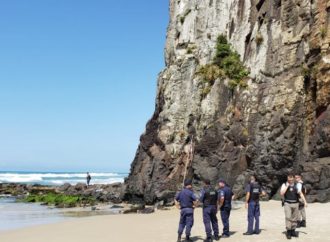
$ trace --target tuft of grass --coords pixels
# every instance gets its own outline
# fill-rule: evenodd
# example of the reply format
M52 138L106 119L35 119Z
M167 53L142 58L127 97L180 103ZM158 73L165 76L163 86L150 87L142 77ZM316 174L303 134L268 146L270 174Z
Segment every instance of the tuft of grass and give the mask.
M320 34L322 39L324 39L326 37L327 31L325 27L321 27L320 30Z
M183 24L185 20L185 18L186 17L182 16L180 18L180 23Z
M264 39L260 32L259 31L256 35L255 39L257 46L259 46L263 43Z
M317 71L318 71L316 66L309 67L305 64L304 64L302 65L301 66L301 74L304 78L305 79L307 80L312 79L316 79Z
M209 94L211 90L211 86L208 85L204 87L201 94L202 96L202 98L204 98Z
M207 64L205 65L200 67L198 71L197 72L198 75L202 77L203 82L208 84L212 86L217 78L220 78L224 76L224 72L217 65L213 64Z
M248 137L249 135L248 129L247 128L243 128L242 133L243 136Z
M194 45L189 45L186 50L187 52L187 54L192 54L196 48L196 46Z

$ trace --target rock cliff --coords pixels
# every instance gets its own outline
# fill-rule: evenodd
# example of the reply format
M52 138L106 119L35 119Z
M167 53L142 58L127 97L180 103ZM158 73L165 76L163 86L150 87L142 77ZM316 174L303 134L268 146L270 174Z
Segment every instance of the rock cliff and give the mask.
M165 54L166 67L159 75L155 112L147 124L145 133L141 136L139 145L129 176L126 180L126 199L141 199L150 204L158 200L170 201L176 191L181 187L184 177L193 178L195 187L201 187L201 179L208 178L214 182L221 177L227 180L237 194L242 195L244 185L249 174L255 173L273 197L289 171L301 172L310 191L308 197L310 201L330 201L330 26L330 1L324 0L170 0L170 22L168 27ZM249 77L246 81L247 87L232 87L228 78L218 78L205 90L205 84L200 76L196 74L201 66L212 62L215 54L217 38L220 34L224 34L244 64L249 70Z

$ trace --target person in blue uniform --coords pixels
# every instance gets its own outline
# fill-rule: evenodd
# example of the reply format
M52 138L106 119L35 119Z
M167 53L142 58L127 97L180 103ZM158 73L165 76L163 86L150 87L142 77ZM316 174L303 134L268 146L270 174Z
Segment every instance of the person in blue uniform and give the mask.
M219 179L219 186L220 188L218 192L218 198L220 210L221 219L223 224L223 232L221 236L223 238L227 238L230 236L229 229L229 220L231 209L231 203L233 195L231 188L229 187L223 179Z
M205 179L207 180L204 180L204 186L201 192L200 201L203 205L203 222L205 227L206 237L206 242L211 242L212 240L212 229L213 231L215 240L219 240L219 233L218 220L216 216L217 212L218 195L216 189L210 185L210 180Z
M258 234L260 233L259 223L260 213L260 208L259 199L261 194L263 196L267 194L262 190L261 186L256 180L255 176L251 176L249 184L246 187L246 201L245 206L248 210L248 227L247 232L243 233L243 235L247 235ZM255 227L253 230L254 224L254 220L255 222Z
M181 237L184 230L185 228L186 237L186 241L192 242L190 241L192 241L190 237L191 231L194 221L194 209L197 205L197 199L192 190L192 180L188 179L184 181L184 188L176 195L175 200L176 205L180 207L181 210L180 215L180 219L178 233L178 242L181 241Z

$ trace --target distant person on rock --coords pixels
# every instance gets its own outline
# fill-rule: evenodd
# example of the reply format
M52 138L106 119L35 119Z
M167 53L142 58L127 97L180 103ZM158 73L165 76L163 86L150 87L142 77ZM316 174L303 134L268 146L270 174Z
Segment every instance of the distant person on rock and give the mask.
M91 178L91 174L90 176L89 172L87 172L86 180L87 182L87 186L91 185L90 184Z
M212 229L213 231L215 240L219 240L219 233L218 220L216 216L217 215L217 211L218 195L216 189L210 185L210 180L206 179L208 180L204 180L205 185L201 191L200 202L203 203L203 221L205 228L206 235L206 239L205 242L212 242Z
M306 227L306 213L304 203L302 198L299 198L299 209L297 225L298 229L300 227ZM297 184L298 190L299 188L305 197L306 199L306 194L307 190L302 179L302 177L300 174L296 174L295 177L295 179Z
M250 176L250 181L246 188L246 201L245 208L248 209L248 227L247 232L243 233L243 235L249 235L258 234L260 233L259 222L260 212L260 208L259 199L261 194L263 196L267 194L262 190L261 186L256 180L255 176Z
M176 205L180 208L181 212L180 213L180 219L178 233L178 237L177 242L181 241L181 237L184 230L185 228L186 237L186 241L192 242L190 241L192 241L190 237L191 231L194 221L194 209L197 205L197 199L192 190L192 180L188 179L184 181L184 188L176 195L175 200Z
M230 187L226 184L225 180L221 179L219 181L219 186L220 188L218 192L218 198L220 210L221 219L223 224L223 232L221 236L221 238L226 238L230 237L229 226L229 220L231 209L231 203L233 195L234 195Z
M282 184L280 192L281 195L284 199L284 209L285 213L286 231L287 229L286 235L287 239L291 239L291 237L298 237L298 233L295 230L297 226L297 223L299 211L299 197L303 200L305 208L306 206L307 208L307 203L303 194L301 190L301 186L297 186L297 183L295 183L294 175L290 174L287 177L287 182Z

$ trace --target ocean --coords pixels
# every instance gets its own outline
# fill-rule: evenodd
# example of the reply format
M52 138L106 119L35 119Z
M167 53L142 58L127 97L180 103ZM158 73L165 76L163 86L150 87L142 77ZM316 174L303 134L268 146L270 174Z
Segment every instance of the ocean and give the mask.
M36 225L58 222L59 221L70 219L70 216L64 214L63 210L54 208L51 209L46 206L42 206L38 204L28 203L17 203L15 198L11 197L0 196L0 232L2 231L26 227ZM11 183L34 184L57 186L61 185L65 183L69 183L73 185L81 182L86 183L86 173L76 172L8 172L0 171L0 183ZM109 184L117 182L123 182L125 177L129 174L125 173L107 172L99 173L95 173L91 172L90 174L92 178L91 184Z
M0 197L0 232L3 231L20 228L43 224L53 223L67 219L69 219L61 214L59 209L50 209L46 206L42 206L38 204L28 203L17 203L15 198L5 197Z
M86 173L76 172L10 172L0 171L0 183L15 183L32 184L51 185L55 186L61 185L65 183L69 183L73 185L80 183L86 183ZM90 173L91 177L92 177L91 184L109 184L117 182L123 182L125 177L129 174L125 173L107 172L101 173L93 173L94 172Z

